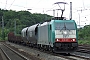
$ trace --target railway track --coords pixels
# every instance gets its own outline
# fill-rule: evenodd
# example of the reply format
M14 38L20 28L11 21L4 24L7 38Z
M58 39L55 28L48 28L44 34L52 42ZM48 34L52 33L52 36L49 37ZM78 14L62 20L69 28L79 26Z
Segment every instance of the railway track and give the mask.
M47 53L55 56L62 57L69 60L90 60L90 54L88 58L88 54L87 54L84 56L82 51L81 56L80 54L76 54L76 52L74 53L68 54L64 54L62 53L58 54L50 52L43 50L39 50L39 51ZM90 48L90 47L87 46L88 49ZM87 53L89 52L86 52L86 54ZM84 50L86 51L88 51L86 50ZM36 48L35 47L35 49L36 49ZM90 50L88 50L89 51L90 51ZM86 55L87 55L87 56L86 57Z
M58 57L58 58L61 57L62 57L69 60L90 60L90 56L89 58L85 56L80 55L73 53L69 54L59 53L61 54L51 53L47 51L44 51L44 52ZM42 50L42 52L43 52L43 51Z
M24 56L16 51L9 47L3 43L1 43L0 48L4 55L5 55L6 59L7 60L30 60ZM3 56L2 55L2 57L3 57Z
M59 59L59 58L62 59L62 58L67 60L87 60L90 59L90 58L88 58L84 56L78 55L78 54L70 54L69 56L68 54L55 54L56 53L48 52L48 51L40 50L41 49L33 48L33 49L41 52L43 52L51 55ZM35 53L35 55L42 56L42 54L41 53ZM31 47L23 46L27 48L31 48ZM22 49L22 48L21 48ZM28 53L29 53L29 52ZM34 52L33 52L34 53ZM60 58L61 57L61 58Z
M90 45L79 45L79 49L76 51L78 52L90 54Z

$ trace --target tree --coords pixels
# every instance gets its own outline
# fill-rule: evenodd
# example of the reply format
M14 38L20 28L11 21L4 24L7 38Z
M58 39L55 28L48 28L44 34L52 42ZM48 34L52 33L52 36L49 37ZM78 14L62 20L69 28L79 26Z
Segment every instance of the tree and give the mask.
M15 21L16 21L16 31L18 35L20 35L21 31L24 28L38 23L43 22L46 20L46 18L45 18L47 16L47 19L51 19L51 16L45 14L33 13L33 14L27 11L17 11L17 12L12 10L3 10L3 9L0 9L0 16L2 16L3 15L3 18L4 18L4 26L6 27L4 28L5 31L4 31L4 37L7 38L7 35L9 32L14 32L15 31ZM2 18L0 17L0 23L2 22ZM1 37L2 35L0 34L0 38L3 38ZM0 32L1 32L1 29L0 29ZM1 28L1 27L0 27Z

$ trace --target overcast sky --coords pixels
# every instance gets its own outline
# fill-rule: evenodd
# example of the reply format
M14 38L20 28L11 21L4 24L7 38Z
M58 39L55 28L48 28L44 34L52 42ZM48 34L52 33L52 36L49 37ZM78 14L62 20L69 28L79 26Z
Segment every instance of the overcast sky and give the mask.
M68 19L69 17L69 12L70 6L70 2L72 2L73 11L72 15L73 13L73 19L77 22L75 23L79 24L79 15L80 17L80 23L81 25L85 25L86 22L86 26L88 24L90 24L90 20L89 22L90 16L90 1L88 0L0 0L0 7L1 9L5 9L10 10L10 9L18 11L22 10L33 9L29 11L32 13L40 13L44 14L45 13L46 14L53 15L53 11L49 11L47 10L52 10L58 8L59 8L59 6L54 4L56 2L60 2L64 1L68 3L66 6L65 12L64 13L64 17L65 15ZM82 12L80 11L82 8ZM59 14L60 12L61 11L58 12ZM57 11L55 12L57 13ZM56 17L56 14L55 15Z

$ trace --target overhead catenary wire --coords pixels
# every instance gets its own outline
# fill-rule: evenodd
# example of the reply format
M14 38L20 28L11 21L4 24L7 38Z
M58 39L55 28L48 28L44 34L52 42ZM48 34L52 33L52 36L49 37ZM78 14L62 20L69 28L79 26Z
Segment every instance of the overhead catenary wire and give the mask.
M13 1L8 9L10 9L10 8L13 4L15 1L16 0L13 0Z
M83 8L85 9L84 0L82 0L83 4Z
M7 5L7 0L6 1L5 8L3 9L6 9Z

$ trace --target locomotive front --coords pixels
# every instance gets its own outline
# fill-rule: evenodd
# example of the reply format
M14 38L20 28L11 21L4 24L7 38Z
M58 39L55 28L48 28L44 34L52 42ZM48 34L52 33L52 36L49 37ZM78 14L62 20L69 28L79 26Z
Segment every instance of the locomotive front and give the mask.
M54 22L55 26L55 37L54 50L57 52L63 52L61 53L65 52L64 53L70 52L69 53L76 51L78 46L77 37L77 28L76 24L74 20L57 20Z

